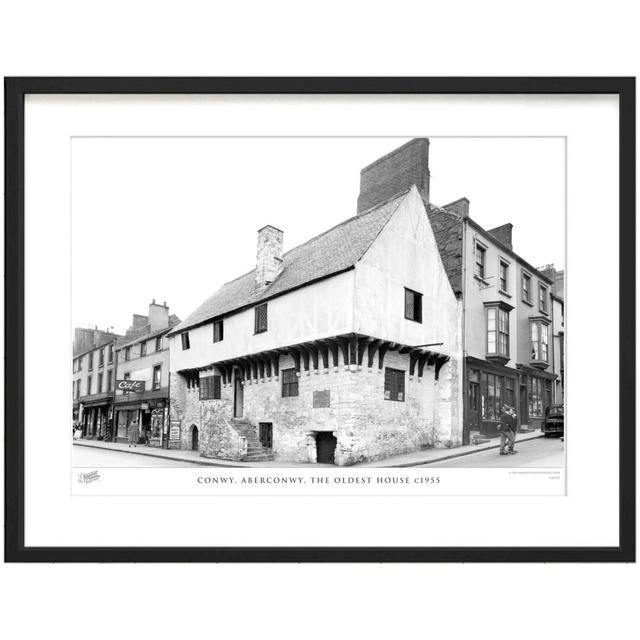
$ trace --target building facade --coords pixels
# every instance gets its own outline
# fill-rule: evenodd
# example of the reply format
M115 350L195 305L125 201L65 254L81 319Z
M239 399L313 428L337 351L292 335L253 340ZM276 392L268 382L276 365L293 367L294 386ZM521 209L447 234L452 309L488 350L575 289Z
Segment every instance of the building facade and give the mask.
M114 427L113 440L117 442L126 442L133 422L137 423L139 434L138 442L157 447L168 447L169 369L169 351L166 333L179 322L178 317L169 315L169 309L166 303L158 304L153 299L147 316L135 314L131 326L117 344L115 350L114 409Z
M245 461L272 459L283 462L313 462L348 465L433 446L456 446L462 442L461 359L461 306L453 291L438 252L423 200L415 186L364 211L283 255L283 232L268 225L259 231L256 269L223 286L170 333L171 395L171 433L176 447L197 448L206 457Z
M109 331L95 328L75 328L72 370L73 421L74 427L81 429L83 438L103 440L111 438L113 423L113 408L115 371L115 347L118 339L122 337Z
M512 240L513 225L509 223L487 230L469 216L469 199L463 198L441 207L430 202L429 140L415 139L362 170L359 207L373 206L379 199L391 197L414 184L423 199L441 258L452 289L462 306L463 389L464 405L463 443L468 443L476 436L496 436L502 405L507 404L516 409L519 430L539 429L549 404L561 401L562 380L558 381L564 366L564 272L556 273L552 265L537 269L514 251Z

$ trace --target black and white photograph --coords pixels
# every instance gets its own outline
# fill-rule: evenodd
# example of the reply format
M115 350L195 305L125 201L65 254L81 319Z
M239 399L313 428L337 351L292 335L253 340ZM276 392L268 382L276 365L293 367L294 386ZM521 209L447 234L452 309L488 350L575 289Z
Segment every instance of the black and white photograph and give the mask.
M524 468L565 469L564 368L565 357L566 141L564 137L448 137L421 135L413 137L74 137L71 142L71 248L73 345L70 418L73 467L79 478L105 467L171 467L328 469L415 468Z
M9 275L16 316L7 315L8 333L26 346L9 358L8 369L26 373L7 377L8 417L20 430L8 433L9 471L23 485L9 500L25 520L10 536L28 557L303 561L520 559L628 558L629 486L629 403L618 375L629 381L628 358L614 346L628 343L628 327L615 319L631 298L617 296L615 264L634 259L623 211L630 211L628 138L620 137L624 80L481 80L469 96L470 81L219 79L176 84L171 80L15 80L9 83L23 103L7 112L18 133L7 189L16 218ZM597 349L591 318L595 291L611 298L607 352ZM605 409L593 399L593 362L606 360ZM618 427L605 428L603 414L621 416ZM42 377L45 361L52 367L47 385ZM12 185L25 181L24 199ZM49 339L44 360L44 314Z

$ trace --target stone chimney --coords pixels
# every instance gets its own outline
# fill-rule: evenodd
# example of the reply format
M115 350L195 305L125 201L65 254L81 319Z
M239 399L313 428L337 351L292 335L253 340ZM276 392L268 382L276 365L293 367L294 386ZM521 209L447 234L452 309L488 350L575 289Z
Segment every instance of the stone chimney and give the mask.
M496 228L488 230L489 235L490 234L509 249L513 250L512 240L512 236L513 224L507 223Z
M267 225L258 231L257 255L256 270L256 283L259 288L264 288L273 282L281 273L283 266L283 232L271 225Z
M157 331L161 329L168 328L169 324L169 309L165 302L162 304L156 303L154 298L149 306L148 321L150 327L150 331L153 332Z
M564 270L558 271L555 269L555 265L552 263L537 268L537 270L552 281L552 293L557 296L564 299Z
M456 214L463 218L469 218L469 208L470 202L465 196L453 202L443 206L443 208Z
M428 204L429 200L430 174L429 169L429 138L415 138L407 143L362 169L360 175L360 191L356 210L359 214L390 200L409 190L415 184L423 198Z

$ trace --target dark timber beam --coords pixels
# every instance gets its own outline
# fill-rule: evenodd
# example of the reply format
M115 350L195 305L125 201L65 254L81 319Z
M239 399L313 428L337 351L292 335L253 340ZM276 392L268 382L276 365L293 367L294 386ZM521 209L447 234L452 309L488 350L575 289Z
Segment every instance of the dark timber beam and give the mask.
M422 354L418 351L412 351L410 354L410 364L409 373L410 377L413 377L415 372L415 367L421 355Z
M368 368L372 368L375 355L377 349L381 342L380 340L374 340L369 343L367 348L368 354Z
M420 379L423 375L425 364L427 364L430 358L430 352L426 351L428 352L423 353L419 356L418 363L418 376Z
M338 343L343 356L343 361L345 366L348 367L349 363L349 340L345 338L338 338Z
M317 346L315 344L305 345L310 355L313 368L316 372L318 370L318 366L319 354Z
M349 340L349 364L356 364L357 362L358 340L357 336L354 334Z
M315 341L314 344L322 358L323 368L329 368L329 349L328 344L324 341Z
M294 361L294 366L296 371L299 375L301 370L300 365L300 354L298 350L291 348L288 352Z
M309 370L309 352L305 346L301 345L298 348L302 358L304 369L307 373Z
M328 348L331 353L334 367L339 367L339 345L337 341L330 339L324 340L328 346Z
M435 380L439 380L439 376L440 370L445 363L449 360L449 356L441 356L436 360L435 369Z
M383 342L380 346L378 352L379 360L378 364L378 368L381 370L383 367L385 354L390 348L390 343L386 342Z
M358 339L357 356L357 362L358 366L362 366L363 358L368 345L373 339L369 337L365 337Z

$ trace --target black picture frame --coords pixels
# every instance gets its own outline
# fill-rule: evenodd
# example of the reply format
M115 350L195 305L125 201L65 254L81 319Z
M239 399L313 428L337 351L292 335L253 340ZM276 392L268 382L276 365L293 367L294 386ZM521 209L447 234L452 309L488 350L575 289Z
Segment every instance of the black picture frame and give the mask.
M634 562L636 533L635 456L635 149L635 78L627 77L239 77L17 77L5 79L5 523L5 560L9 562L552 562ZM25 152L24 107L26 94L524 94L616 94L619 100L620 333L619 370L620 379L619 516L619 546L611 547L221 547L26 547L24 539L24 342L24 164Z

